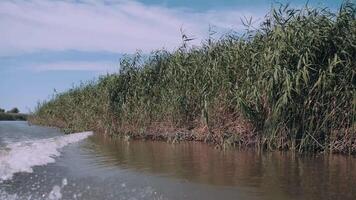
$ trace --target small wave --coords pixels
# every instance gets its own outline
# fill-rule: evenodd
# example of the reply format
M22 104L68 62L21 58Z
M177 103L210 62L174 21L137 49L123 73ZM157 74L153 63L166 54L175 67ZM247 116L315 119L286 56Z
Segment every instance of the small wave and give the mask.
M81 141L94 133L90 132L82 132L73 134L46 139L42 139L29 141L18 142L6 145L5 149L0 149L0 182L2 181L11 179L14 174L18 172L27 172L31 173L34 166L44 165L55 162L54 158L60 155L59 149L69 144Z

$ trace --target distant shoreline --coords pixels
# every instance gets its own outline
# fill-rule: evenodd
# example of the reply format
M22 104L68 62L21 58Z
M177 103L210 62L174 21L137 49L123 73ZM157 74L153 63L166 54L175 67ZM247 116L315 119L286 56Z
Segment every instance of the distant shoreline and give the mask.
M28 114L18 113L0 113L0 121L26 121L28 117Z

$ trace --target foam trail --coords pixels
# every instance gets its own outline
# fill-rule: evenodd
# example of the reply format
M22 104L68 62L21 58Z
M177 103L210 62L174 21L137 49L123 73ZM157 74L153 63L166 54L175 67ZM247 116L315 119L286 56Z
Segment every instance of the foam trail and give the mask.
M2 181L11 179L14 174L18 172L27 172L31 173L34 166L44 165L55 162L54 156L55 157L60 155L59 149L69 144L73 143L78 142L88 137L94 133L91 132L82 132L68 135L60 136L52 138L28 141L18 142L6 145L5 149L0 149L0 182Z

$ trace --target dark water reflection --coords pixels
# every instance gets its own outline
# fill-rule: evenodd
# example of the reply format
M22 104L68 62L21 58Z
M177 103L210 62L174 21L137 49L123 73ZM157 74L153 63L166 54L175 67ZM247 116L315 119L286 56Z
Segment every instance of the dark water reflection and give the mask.
M96 135L88 140L92 140L85 145L88 150L93 151L97 157L96 161L98 165L124 168L144 173L184 180L190 182L215 186L233 188L246 187L251 188L264 199L356 199L356 159L352 157L336 155L329 156L319 155L299 155L283 152L261 153L250 151L242 151L236 150L220 151L202 143L183 143L174 145L162 142L142 141L126 141L104 137Z

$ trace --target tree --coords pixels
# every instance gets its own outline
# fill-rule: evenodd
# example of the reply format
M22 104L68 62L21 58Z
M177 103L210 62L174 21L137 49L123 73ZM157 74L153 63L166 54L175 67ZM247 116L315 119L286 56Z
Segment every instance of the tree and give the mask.
M5 111L5 109L0 108L0 113L4 113Z
M6 112L8 113L19 113L20 112L18 108L16 107L15 107L10 110Z

